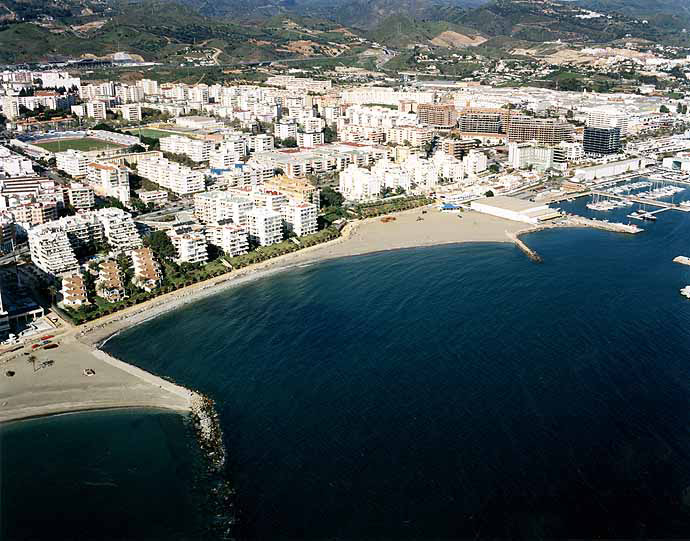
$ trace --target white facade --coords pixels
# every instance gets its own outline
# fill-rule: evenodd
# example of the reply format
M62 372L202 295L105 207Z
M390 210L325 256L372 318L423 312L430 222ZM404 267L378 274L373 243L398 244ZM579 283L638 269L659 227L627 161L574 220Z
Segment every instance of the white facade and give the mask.
M130 201L130 191L129 172L127 168L110 164L90 163L88 166L88 179L92 184L99 195L109 197L114 197L127 206Z
M140 160L138 164L138 173L142 176L179 195L185 195L203 191L205 188L205 179L203 171L195 170L183 165L158 156L151 156L144 159Z
M32 261L39 269L52 276L58 276L76 272L79 267L78 263L66 232L61 226L52 223L48 223L31 229L28 233L31 257Z
M298 132L297 137L297 145L301 148L313 148L319 145L324 144L324 134L320 132L316 133L304 133Z
M299 237L315 233L318 229L317 224L318 211L316 205L309 203L292 203L284 206L282 214L288 230Z
M218 247L227 255L232 257L245 254L249 251L248 233L245 228L229 223L223 224L211 224L206 227L206 238L208 243Z
M56 168L74 177L83 177L87 175L88 171L87 167L89 162L89 160L85 154L80 151L73 149L69 149L69 150L55 154L56 160Z
M622 136L629 133L629 114L624 110L612 107L602 107L589 110L587 117L587 126L595 128L602 128L606 129L613 128L620 128Z
M252 240L262 246L274 244L283 241L282 220L281 214L266 207L255 207L250 210L247 215L249 223L249 235Z
M110 247L112 252L117 254L123 252L127 253L142 246L142 241L131 215L123 210L116 208L106 208L96 211L96 215L103 228L103 233Z
M601 165L576 169L574 179L582 181L591 181L603 179L625 173L637 171L644 167L647 162L643 159L636 158L634 159L624 160Z
M92 187L80 183L72 182L68 190L69 202L74 209L81 210L87 210L92 209L95 205L95 195Z
M204 263L208 261L207 242L204 234L203 227L190 224L180 224L167 231L169 237L176 250L177 254L175 261L178 263L186 262L193 263Z
M160 139L160 149L165 152L184 155L196 162L209 161L211 150L213 149L213 145L211 141L190 138L182 136L172 135L174 136L165 137Z
M471 202L470 206L472 210L510 220L534 224L558 217L561 214L551 209L545 204L532 202L511 197L503 196L496 196L479 199Z
M381 179L373 175L368 171L355 165L351 164L340 173L339 180L339 192L349 201L365 201L377 199L380 195L383 185Z
M248 197L220 191L198 193L194 197L194 208L195 216L202 222L208 224L230 221L236 225L248 229L248 214L253 207L252 199Z

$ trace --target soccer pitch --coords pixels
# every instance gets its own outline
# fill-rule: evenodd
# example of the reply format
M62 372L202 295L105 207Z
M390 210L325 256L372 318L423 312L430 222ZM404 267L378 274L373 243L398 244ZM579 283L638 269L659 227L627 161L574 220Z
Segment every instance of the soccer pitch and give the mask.
M141 128L141 130L137 128L134 128L127 130L130 134L135 136L139 136L139 130L141 132L141 136L150 138L154 139L158 139L174 135L173 133L166 131L149 128Z
M120 145L94 138L79 138L75 139L70 139L52 140L43 142L39 141L34 143L37 146L39 146L51 152L61 152L71 149L83 151L90 151L117 148L122 148L122 145Z

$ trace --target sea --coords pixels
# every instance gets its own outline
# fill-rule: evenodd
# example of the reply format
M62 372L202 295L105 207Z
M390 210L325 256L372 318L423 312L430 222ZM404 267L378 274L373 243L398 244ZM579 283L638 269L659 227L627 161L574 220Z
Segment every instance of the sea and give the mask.
M243 284L129 329L107 342L105 349L117 357L205 393L217 403L228 459L222 475L233 491L226 510L232 539L648 538L690 537L690 301L678 293L690 280L690 267L671 262L676 255L690 255L690 213L667 210L635 236L588 229L546 230L523 238L544 260L535 264L510 243L461 244L392 251L327 261ZM79 414L8 424L1 431L3 539L187 539L214 538L203 526L218 519L218 510L205 507L198 475L205 468L187 424L178 416L155 410ZM569 212L627 223L632 207L607 212L589 211L586 198L556 205ZM674 199L690 199L688 190Z

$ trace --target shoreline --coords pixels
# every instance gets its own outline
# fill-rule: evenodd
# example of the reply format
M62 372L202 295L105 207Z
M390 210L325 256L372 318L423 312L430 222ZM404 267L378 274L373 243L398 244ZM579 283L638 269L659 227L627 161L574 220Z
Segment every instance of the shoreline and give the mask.
M78 339L83 343L99 348L124 329L144 322L186 305L243 284L302 266L349 257L424 247L473 243L513 243L506 235L506 231L518 233L526 224L468 211L461 214L463 222L454 214L444 214L425 206L395 214L396 221L386 224L380 222L381 217L371 218L347 225L340 237L329 242L284 255L231 272L155 298L138 305L81 325ZM415 220L421 216L423 210L427 212L423 219L435 222L425 225ZM442 225L442 236L437 236L436 225Z
M0 426L6 426L27 421L64 416L89 413L94 412L94 413L106 411L133 410L148 410L176 414L186 416L189 412L170 409L161 406L141 405L113 405L115 406L92 407L85 407L85 409L76 409L65 411L60 411L52 413L48 412L24 417L19 417L1 421Z
M241 285L292 269L341 258L423 247L472 243L511 243L520 249L519 237L544 229L590 227L586 224L565 224L542 227L532 226L470 211L459 214L442 213L436 209L422 207L395 214L395 221L382 223L381 216L347 224L340 237L331 241L255 264L163 295L80 326L63 323L63 328L56 332L54 340L60 347L49 352L29 349L30 344L25 344L21 350L0 355L0 367L15 370L20 377L7 378L7 392L0 392L0 422L78 411L134 407L150 407L182 412L193 412L195 403L204 397L195 392L112 356L102 349L109 340L125 330L190 304ZM60 360L39 373L28 373L25 360L31 354L41 360L48 357ZM87 378L82 375L82 369L96 366L95 378ZM57 377L43 383L43 372L59 373ZM15 406L5 409L10 401ZM68 399L58 400L64 394Z

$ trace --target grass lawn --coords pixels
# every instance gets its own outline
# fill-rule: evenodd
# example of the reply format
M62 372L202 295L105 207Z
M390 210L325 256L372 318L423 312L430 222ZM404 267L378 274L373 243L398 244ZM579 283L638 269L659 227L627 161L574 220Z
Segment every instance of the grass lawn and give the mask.
M148 128L141 128L141 136L150 138L154 139L158 139L174 135L174 134L166 131ZM139 136L139 129L137 128L127 129L127 132L135 136Z
M67 139L33 143L51 152L60 152L72 149L83 151L89 151L116 148L120 148L123 146L98 139L90 138L81 138L77 139Z

